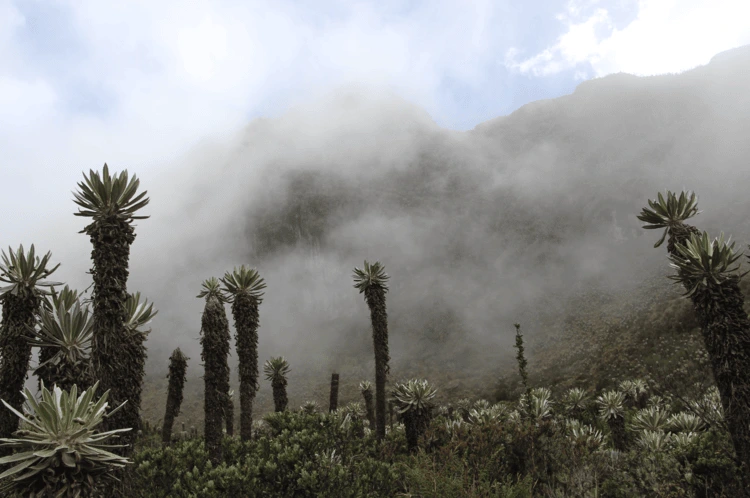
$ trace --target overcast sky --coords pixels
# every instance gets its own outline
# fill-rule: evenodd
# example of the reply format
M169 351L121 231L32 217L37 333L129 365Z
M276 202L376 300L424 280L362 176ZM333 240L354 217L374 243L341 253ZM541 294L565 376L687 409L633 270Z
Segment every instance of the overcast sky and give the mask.
M98 169L107 160L117 171L126 166L146 181L154 170L183 155L202 138L222 138L255 118L280 116L288 108L345 83L353 82L389 88L425 109L440 126L465 131L488 119L509 113L528 102L570 93L583 80L620 71L641 75L680 72L705 63L718 52L750 43L750 3L745 0L565 0L494 1L484 0L376 1L329 0L287 1L83 0L0 0L0 210L4 215L0 230L1 246L29 243L30 229L55 211L69 213L75 209L70 195L83 170Z

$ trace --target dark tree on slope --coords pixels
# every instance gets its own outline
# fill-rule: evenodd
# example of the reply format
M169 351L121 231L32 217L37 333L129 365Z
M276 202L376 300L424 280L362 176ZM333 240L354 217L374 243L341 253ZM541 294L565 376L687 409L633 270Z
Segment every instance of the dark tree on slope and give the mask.
M255 269L242 265L239 269L235 268L233 273L227 272L222 280L224 288L230 297L236 332L236 346L239 362L240 392L240 432L241 440L246 441L252 439L252 411L255 395L259 387L258 376L258 344L259 306L262 301L263 290L266 285Z
M167 399L164 420L162 430L162 442L165 446L169 444L171 440L172 431L175 418L179 415L181 404L183 400L183 391L186 378L187 358L178 347L173 352L170 358L169 372L167 377L169 381Z
M329 408L329 413L336 411L338 407L339 376L339 373L332 373L331 381L330 385Z
M288 362L282 357L268 359L264 365L264 371L267 380L271 381L272 384L275 412L283 412L286 408L288 404L287 391L286 393L287 380L286 376L290 371Z
M364 399L366 414L370 429L374 431L375 425L376 427L373 400L372 385L370 382L365 380L360 383L359 386L360 391Z
M43 295L48 291L42 289L59 283L42 281L59 267L47 268L51 255L50 251L40 260L32 244L27 254L21 245L15 254L9 247L8 255L3 250L0 268L0 281L8 285L0 288L0 299L2 303L2 324L0 328L0 397L16 410L21 411L24 399L22 392L27 375L31 353L31 345L27 337L29 328L33 328ZM10 438L18 426L18 417L12 412L4 408L0 412L0 438ZM0 454L6 454L7 450L3 448Z
M56 385L67 392L75 384L79 390L86 390L95 383L90 356L93 331L93 320L87 307L82 307L77 297L77 293L66 285L59 295L54 293L51 299L45 300L39 312L38 327L29 329L32 345L40 346L40 364L35 370L41 389L42 381L50 390ZM43 363L41 358L48 358Z
M224 305L225 298L221 291L218 279L213 277L203 282L203 289L198 297L207 299L202 317L201 338L202 351L201 356L205 370L204 377L204 435L209 456L214 463L218 463L221 459L221 428L226 416L230 371L227 358L230 347L229 326Z
M647 223L643 228L652 229L665 228L665 232L655 246L660 246L668 233L669 241L667 248L672 267L677 270L677 274L669 277L684 286L700 322L705 345L710 358L713 375L719 391L727 425L739 463L744 466L745 486L750 488L750 391L750 321L744 310L744 297L739 288L739 282L743 275L737 275L738 266L733 266L741 255L733 252L734 243L729 244L723 240L723 232L718 239L710 240L707 233L701 233L694 227L683 222L698 213L696 194L683 192L678 197L668 190L666 201L660 192L656 201L648 201L650 208L644 208L638 218Z
M92 362L95 375L99 382L99 394L109 390L109 401L112 406L118 406L127 400L131 407L130 413L139 409L134 400L128 400L128 389L134 380L128 378L143 360L145 354L141 334L133 334L126 328L127 316L126 303L128 298L127 287L130 247L135 238L132 222L137 219L145 219L149 216L135 216L136 212L148 204L147 191L135 195L140 183L134 174L128 181L127 169L118 175L110 175L106 162L101 175L93 170L78 185L74 201L80 207L75 216L91 217L93 221L80 232L88 235L93 246L92 257L94 330L92 344ZM135 434L138 426L124 426L118 425L126 414L121 410L112 417L103 420L103 431L123 427L132 427ZM122 448L123 455L129 453L128 448Z
M358 289L360 293L364 293L365 300L370 310L371 321L373 330L373 336L375 360L376 412L376 435L378 440L382 440L385 436L385 417L386 399L385 394L387 374L390 373L386 303L385 295L388 290L386 282L389 278L380 262L376 262L371 265L365 260L363 269L355 268L353 276L355 282L354 287Z

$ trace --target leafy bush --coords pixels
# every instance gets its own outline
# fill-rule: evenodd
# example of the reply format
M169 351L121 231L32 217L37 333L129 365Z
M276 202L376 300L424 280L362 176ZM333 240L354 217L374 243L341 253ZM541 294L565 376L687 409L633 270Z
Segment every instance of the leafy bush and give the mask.
M506 404L460 400L455 411L442 410L432 419L419 439L418 452L409 454L405 426L400 422L386 428L386 436L380 443L366 426L361 406L355 403L329 414L303 410L266 414L252 441L244 442L226 436L221 443L224 460L217 465L209 464L202 440L186 439L169 448L143 448L137 455L133 495L146 498L179 497L266 496L291 497L469 497L586 496L721 497L742 496L729 436L719 428L706 427L684 412L669 416L670 405L656 396L639 401L649 407L638 409L636 402L626 410L619 395L611 407L630 430L627 451L613 450L605 434L610 431L608 421L594 416L597 406L589 402L584 411L576 410L574 419L563 404L555 404L548 390L532 390L532 396L540 400L533 416Z
M270 432L252 441L244 442L226 437L221 441L225 461L215 466L206 460L207 455L203 441L195 439L184 441L167 448L153 448L142 452L136 459L136 488L143 498L170 497L220 497L231 496L256 497L273 496L284 497L313 496L362 497L391 496L396 490L398 476L394 467L375 458L374 435L363 439L351 437L351 428L345 428L339 415L296 413L286 411L265 416Z

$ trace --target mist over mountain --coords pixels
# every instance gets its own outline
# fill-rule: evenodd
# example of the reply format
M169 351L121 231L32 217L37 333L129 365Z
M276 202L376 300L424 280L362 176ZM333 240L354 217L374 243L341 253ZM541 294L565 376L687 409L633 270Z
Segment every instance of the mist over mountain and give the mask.
M260 311L259 360L283 354L291 363L290 398L295 405L294 380L337 370L343 377L373 376L372 341L368 307L353 285L351 272L365 260L382 262L391 278L387 299L393 378L439 370L461 377L493 377L504 364L512 366L513 322L522 322L527 340L541 348L594 296L607 296L635 310L661 296L678 294L666 277L670 272L665 251L652 248L660 233L643 230L636 216L659 191L689 189L698 192L700 213L694 224L714 237L724 230L745 249L750 233L748 185L750 149L746 134L750 124L750 46L717 55L709 64L681 74L647 77L617 74L581 83L571 95L532 103L464 133L442 129L421 109L389 92L369 87L348 86L292 109L280 118L255 120L226 141L202 144L161 173L143 174L128 165L109 164L116 172L125 167L139 176L152 201L143 211L152 218L138 221L131 256L129 291L139 290L160 309L148 340L148 375L163 379L170 351L179 346L191 359L188 376L201 376L199 336L203 299L196 299L202 281L245 263L257 268L268 285ZM60 277L81 289L88 286L90 243L81 235L63 247L51 246L56 260L64 262ZM53 236L70 240L72 222L80 231L81 219L69 220L52 228Z

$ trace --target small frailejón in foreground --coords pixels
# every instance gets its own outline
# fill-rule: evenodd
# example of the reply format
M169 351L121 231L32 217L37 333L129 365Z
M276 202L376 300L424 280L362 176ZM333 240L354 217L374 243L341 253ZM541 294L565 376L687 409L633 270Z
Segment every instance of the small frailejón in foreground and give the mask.
M42 384L38 401L28 389L22 391L26 407L23 413L2 400L3 404L13 416L21 421L21 427L15 434L16 438L1 438L2 446L16 450L13 454L0 459L0 465L12 465L0 475L0 492L1 496L36 497L54 496L63 498L103 496L115 480L112 471L131 463L127 458L111 453L110 449L122 445L113 445L108 440L117 434L130 432L130 427L101 432L96 429L105 417L115 413L123 407L125 403L106 414L108 391L94 401L97 383L79 394L75 384L68 392L55 387L51 392Z

